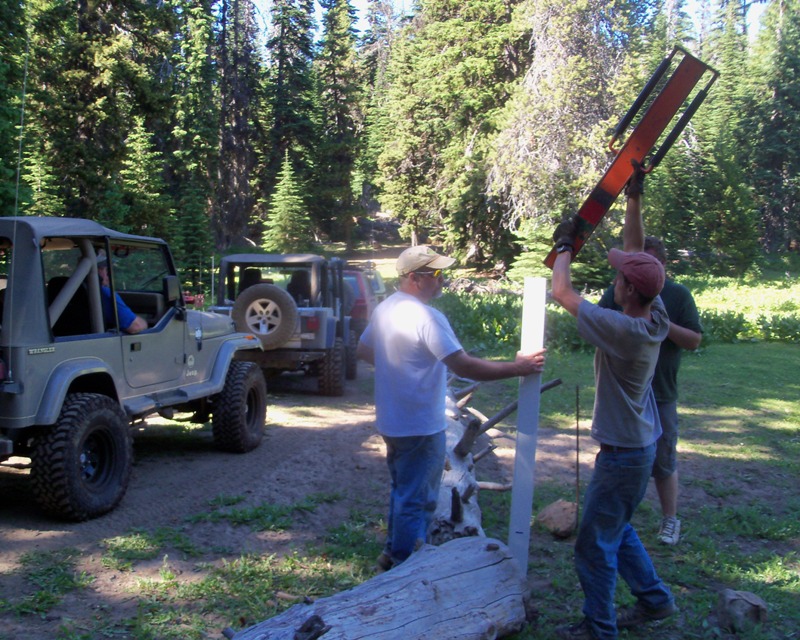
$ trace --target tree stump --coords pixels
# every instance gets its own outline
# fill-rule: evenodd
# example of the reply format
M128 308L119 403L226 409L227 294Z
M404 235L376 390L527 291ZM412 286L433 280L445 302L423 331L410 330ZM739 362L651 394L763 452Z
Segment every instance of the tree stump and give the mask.
M430 529L428 542L437 545L460 537L485 535L481 524L482 516L478 501L479 486L475 474L475 466L471 448L480 434L481 419L449 400L448 405L446 435L447 439L445 467L433 522Z

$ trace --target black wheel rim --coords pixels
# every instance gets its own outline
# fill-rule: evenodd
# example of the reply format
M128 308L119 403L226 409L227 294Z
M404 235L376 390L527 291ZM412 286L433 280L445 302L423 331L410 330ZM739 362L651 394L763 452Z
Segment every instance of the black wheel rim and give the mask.
M110 475L110 471L113 466L113 459L114 449L112 440L107 432L102 430L97 430L90 433L84 441L79 455L80 477L87 486L91 488L102 487L107 481Z

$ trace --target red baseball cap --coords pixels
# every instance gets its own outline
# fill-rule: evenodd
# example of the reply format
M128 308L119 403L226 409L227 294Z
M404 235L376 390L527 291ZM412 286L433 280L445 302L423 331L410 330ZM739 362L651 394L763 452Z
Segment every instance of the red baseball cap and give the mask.
M659 294L663 288L665 280L665 273L664 268L660 261L650 254L643 252L625 252L618 249L612 249L607 256L611 266L620 271L629 282L645 297L653 298Z

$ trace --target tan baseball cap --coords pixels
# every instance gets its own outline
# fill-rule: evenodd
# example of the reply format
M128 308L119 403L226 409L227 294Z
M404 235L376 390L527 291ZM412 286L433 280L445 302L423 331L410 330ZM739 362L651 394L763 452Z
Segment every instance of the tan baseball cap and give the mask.
M402 276L417 270L425 268L432 270L449 268L457 261L452 258L440 255L428 246L424 245L418 245L404 250L397 259L396 266L398 274Z

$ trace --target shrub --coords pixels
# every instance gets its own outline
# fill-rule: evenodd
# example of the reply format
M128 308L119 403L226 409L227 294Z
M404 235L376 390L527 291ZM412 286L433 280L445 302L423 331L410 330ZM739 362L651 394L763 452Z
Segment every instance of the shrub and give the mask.
M521 297L509 293L475 294L463 292L447 292L433 304L447 316L456 334L465 346L472 351L496 351L498 346L505 347L513 345L518 349L520 338L520 325L522 309Z
M743 313L727 311L700 310L701 323L704 331L703 340L704 345L712 342L735 343L740 341L751 332Z
M792 315L782 314L771 314L769 315L760 315L757 321L761 336L766 341L796 343L800 343L800 318L797 314Z
M522 295L514 292L476 293L448 291L434 303L448 318L456 334L468 350L496 355L518 349L521 335ZM733 343L758 340L778 342L800 343L800 317L793 301L784 299L781 304L764 303L769 306L758 313L726 310L719 307L704 308L699 300L701 322L704 329L703 346L713 343ZM549 302L546 309L545 332L545 343L548 349L562 351L589 351L593 348L579 337L575 319L559 306ZM739 287L736 294L752 302L754 296L752 289ZM734 299L729 304L737 309L745 308Z
M514 293L482 293L446 292L443 296L434 302L434 306L447 316L456 334L467 349L471 351L495 354L499 351L518 350L521 338L522 296ZM546 309L545 328L545 343L548 348L564 351L588 350L592 348L578 336L576 320L567 312L554 304L548 304Z

